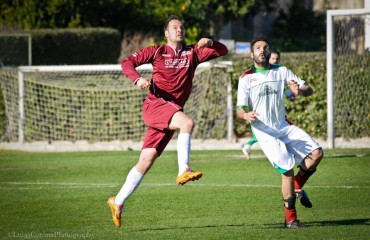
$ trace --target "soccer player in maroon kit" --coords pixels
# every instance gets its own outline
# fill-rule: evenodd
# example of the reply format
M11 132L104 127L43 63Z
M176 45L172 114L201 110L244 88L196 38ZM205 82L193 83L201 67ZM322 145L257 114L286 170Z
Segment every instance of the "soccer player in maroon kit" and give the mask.
M192 90L192 81L196 68L200 63L225 55L228 51L225 45L207 38L201 38L197 44L189 45L184 45L185 35L185 30L180 18L172 14L165 22L164 31L167 40L167 44L147 47L124 59L121 65L124 73L140 89L149 89L148 94L143 104L142 113L143 119L148 128L144 140L141 153L138 162L131 170L127 176L126 180L121 189L115 197L110 197L107 203L111 209L113 221L116 227L121 227L121 214L123 205L127 199L139 185L144 176L149 170L155 161L161 154L177 129L179 131L177 143L179 173L176 180L177 184L183 185L189 181L197 180L202 177L202 172L192 171L189 167L189 162L191 139L191 134L194 128L195 124L193 120L183 112L183 108ZM153 72L151 81L140 76L135 68L145 63L151 63L153 66Z

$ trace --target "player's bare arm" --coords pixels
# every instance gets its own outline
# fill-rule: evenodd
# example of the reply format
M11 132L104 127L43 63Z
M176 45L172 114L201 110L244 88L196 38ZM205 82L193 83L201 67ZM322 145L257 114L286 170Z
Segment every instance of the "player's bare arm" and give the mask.
M247 121L251 123L255 121L257 116L258 116L258 114L255 110L248 112L247 112L243 109L238 109L237 112L236 111L238 117Z
M202 38L198 41L197 46L198 48L202 48L211 47L213 45L213 41L211 39L207 38Z
M289 86L291 90L296 96L301 95L305 97L311 96L313 93L314 92L311 86L307 85L302 85L300 88L299 85L296 81L292 80L290 81L288 81L288 86Z

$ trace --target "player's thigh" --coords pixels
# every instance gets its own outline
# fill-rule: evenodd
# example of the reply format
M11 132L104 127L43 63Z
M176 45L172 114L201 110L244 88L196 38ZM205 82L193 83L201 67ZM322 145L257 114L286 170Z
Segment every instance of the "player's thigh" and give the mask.
M182 108L177 105L170 102L168 102L160 98L156 99L151 99L153 100L146 99L143 105L142 113L143 119L145 123L147 126L161 130L167 129L175 113L182 110Z
M145 135L142 149L153 148L155 148L158 156L160 156L165 148L166 147L173 136L174 135L174 131L168 130L169 129L161 130L149 127Z
M306 132L302 129L296 126L292 125L289 129L287 136L283 139L286 144L288 151L294 155L297 163L299 163L312 152L316 149L320 148L320 145Z
M273 162L278 162L280 158L281 159L285 159L288 158L288 152L285 146L285 144L278 139L276 138L272 138L268 140L264 139L259 141L261 148L268 159Z
M263 151L266 156L273 166L278 169L283 169L286 171L292 169L295 163L294 158L288 151L284 142L282 141L277 137L256 129L254 129L254 132Z

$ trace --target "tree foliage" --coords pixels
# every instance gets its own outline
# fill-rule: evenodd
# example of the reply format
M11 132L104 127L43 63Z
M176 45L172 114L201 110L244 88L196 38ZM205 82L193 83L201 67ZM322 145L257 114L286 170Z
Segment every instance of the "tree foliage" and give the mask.
M218 38L222 28L226 23L249 14L254 15L261 12L265 14L274 13L283 8L277 4L277 0L205 0L199 1L191 0L79 0L1 0L0 5L0 29L20 29L25 30L45 28L72 28L101 27L118 29L122 35L127 34L143 33L152 35L157 42L163 40L163 23L169 15L175 14L183 19L186 29L187 42L195 42L201 37L210 36ZM311 51L324 50L325 42L325 14L316 14L306 5L307 1L293 1L288 12L281 11L272 30L268 35L273 46L281 51Z
M305 1L293 1L288 14L282 11L281 11L270 35L271 43L274 47L284 52L314 51L325 51L325 41L326 25L324 24L326 20L326 15L323 13L315 13L310 9L305 7Z
M153 0L149 1L143 0L81 0L77 1L71 0L3 0L0 4L0 14L1 12L0 24L23 29L54 28L89 27L108 27L115 28L122 32L138 32L136 31L161 33L165 19L171 14L175 14L184 19L185 26L189 28L190 38L208 35L217 36L224 22L230 19L245 15L254 9L258 8L262 5L269 5L276 0L270 1L264 0L257 3L253 0L205 0L201 1L189 0Z

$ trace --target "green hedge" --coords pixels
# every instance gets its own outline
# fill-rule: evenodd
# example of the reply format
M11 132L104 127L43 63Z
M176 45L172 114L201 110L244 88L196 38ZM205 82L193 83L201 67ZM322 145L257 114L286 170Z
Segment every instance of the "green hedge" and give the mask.
M5 66L24 65L29 65L28 50L28 36L1 36L0 34L0 64Z
M98 64L116 64L120 55L121 41L121 35L118 30L106 28L80 28L76 29L46 29L32 30L29 32L32 36L32 65L75 65ZM0 37L0 48L1 58L4 65L9 66L28 65L28 57L27 38L23 37Z
M361 55L337 57L335 64L341 68L335 72L335 129L336 137L353 138L366 137L370 136L370 104L368 104L370 93L370 60L369 53ZM316 92L308 98L300 97L294 102L290 102L286 98L287 113L290 120L316 138L326 138L327 129L326 92L326 53L319 52L315 53L283 53L282 58L282 63L311 85ZM194 134L194 138L224 138L226 133L226 98L222 89L226 89L227 78L222 69L214 68L199 75L195 81L193 92L185 108L186 112L196 120L197 124ZM252 61L249 57L233 59L234 64L231 74L233 101L235 106L239 76L252 65ZM252 136L249 125L235 117L234 132L236 137ZM3 99L0 99L0 136L4 133L6 119ZM111 101L112 96L104 95L107 99L99 98L95 103L83 98L86 104L96 104L93 106L99 106ZM5 89L3 84L4 98L10 97L10 94L15 94L17 81L13 81L15 85ZM123 107L121 100L115 108L107 108L108 112L102 111L105 117L111 114L115 114L116 109ZM111 132L115 126L127 126L127 122L113 125L109 124L104 126L107 131ZM133 110L140 112L141 104L136 104ZM99 139L83 137L74 139L89 139L97 142ZM124 99L130 99L133 95L125 95ZM6 80L0 73L0 81ZM41 124L42 120L36 120L37 124ZM134 120L142 123L139 113L139 120ZM76 82L72 79L68 78L69 81ZM42 97L48 95L43 92ZM136 125L133 129L140 129ZM102 78L99 76L95 81ZM30 116L36 115L32 112ZM49 99L44 101L49 103Z

